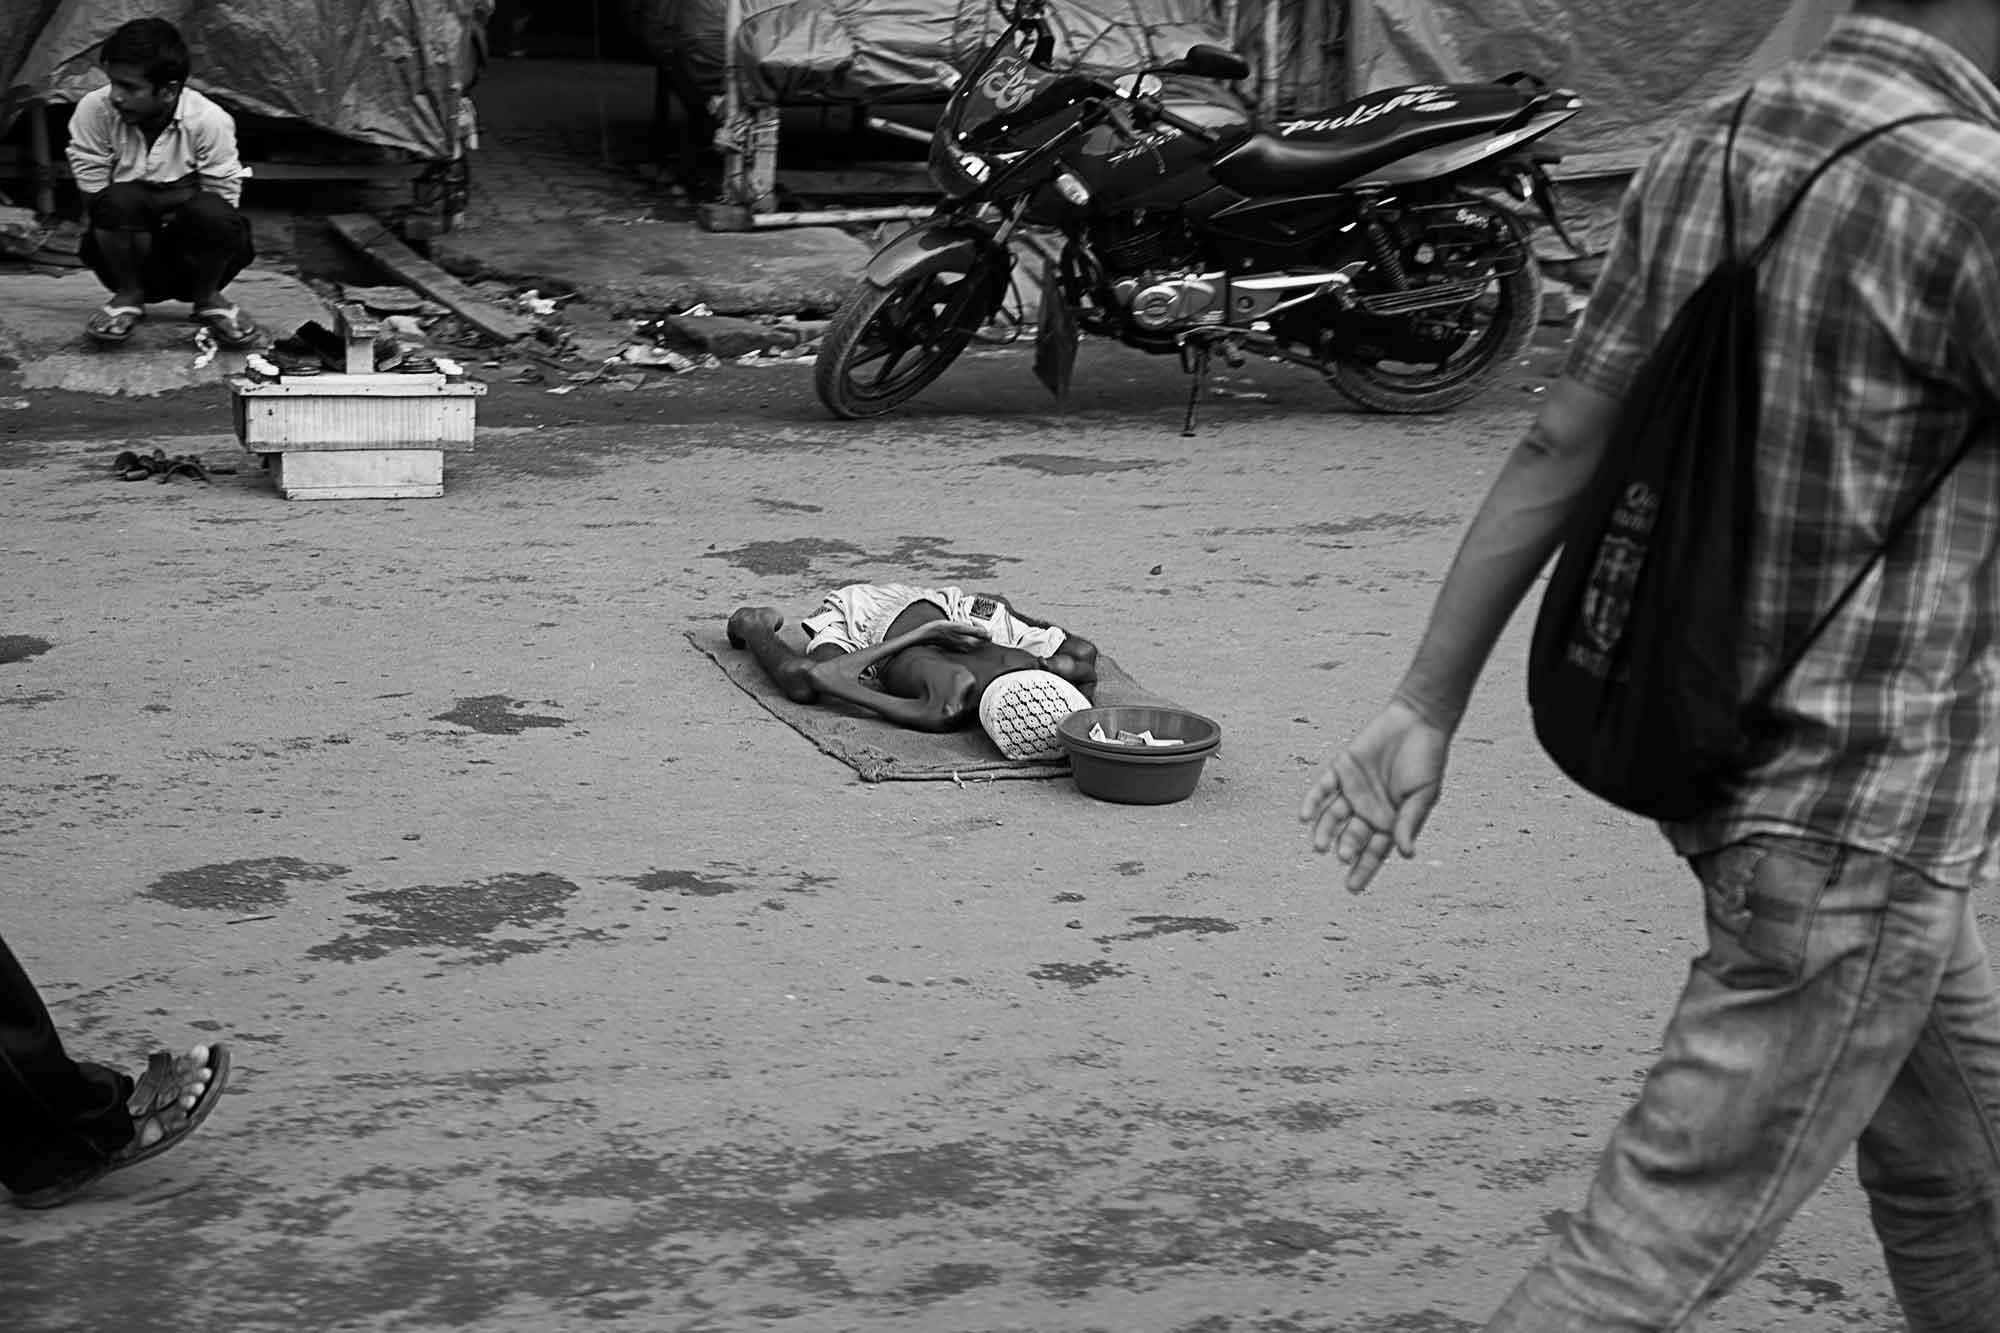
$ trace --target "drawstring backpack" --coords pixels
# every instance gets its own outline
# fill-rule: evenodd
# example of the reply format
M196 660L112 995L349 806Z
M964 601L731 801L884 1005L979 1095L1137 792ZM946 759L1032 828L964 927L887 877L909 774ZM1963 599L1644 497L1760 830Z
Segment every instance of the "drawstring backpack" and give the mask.
M1805 179L1756 248L1740 254L1732 176L1736 139L1750 95L1746 93L1732 116L1723 161L1724 258L1683 305L1622 399L1610 445L1570 519L1538 613L1530 650L1528 692L1537 738L1562 771L1597 796L1636 814L1662 820L1690 819L1715 806L1750 764L1755 741L1776 691L1970 449L1970 436L1888 529L1882 542L1832 605L1766 677L1747 690L1738 656L1745 585L1756 519L1755 470L1761 395L1757 273L1813 186L1835 163L1879 137L1920 121L1953 118L1942 112L1908 116L1865 132L1840 147Z

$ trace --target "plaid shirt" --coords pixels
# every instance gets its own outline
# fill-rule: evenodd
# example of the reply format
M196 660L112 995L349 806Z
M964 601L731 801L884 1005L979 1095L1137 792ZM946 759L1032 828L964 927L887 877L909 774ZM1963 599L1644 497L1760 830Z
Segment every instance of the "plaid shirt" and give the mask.
M1855 135L1913 113L1947 112L1957 118L1905 127L1860 149L1822 176L1760 272L1761 335L1765 349L1757 508L1742 650L1747 683L1762 683L1829 608L1936 471L1974 431L1979 441L1789 678L1775 699L1780 743L1712 816L1665 828L1678 851L1694 855L1763 831L1818 836L1885 854L1948 884L1972 882L1993 839L2000 755L2000 423L1992 408L2000 402L2000 90L1964 55L1904 24L1874 17L1842 19L1821 51L1759 82L1745 113L1733 158L1740 250L1748 252L1812 169ZM1669 320L1723 255L1720 177L1734 96L1693 115L1640 171L1623 203L1620 230L1573 349L1568 373L1593 388L1620 395Z

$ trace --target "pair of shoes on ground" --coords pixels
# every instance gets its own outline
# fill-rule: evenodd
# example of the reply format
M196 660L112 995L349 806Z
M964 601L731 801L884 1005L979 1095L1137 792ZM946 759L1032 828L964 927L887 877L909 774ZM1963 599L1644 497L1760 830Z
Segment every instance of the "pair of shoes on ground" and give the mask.
M246 347L258 341L263 335L256 321L238 305L197 308L190 316L191 321L207 326L220 345L233 349ZM128 341L138 324L146 318L145 308L133 305L107 304L90 315L85 331L92 340L105 345L117 345Z
M233 473L236 469L227 466L207 467L197 455L189 454L167 456L162 449L157 448L148 455L129 450L121 452L113 461L112 467L115 475L126 481L138 481L150 477L163 484L176 476L188 476L203 482L211 481L211 473Z
M65 1204L107 1174L150 1159L178 1145L208 1116L222 1095L230 1068L230 1054L225 1044L197 1045L180 1057L163 1050L150 1055L147 1069L137 1077L128 1105L135 1132L131 1141L99 1162L76 1171L48 1185L12 1196L18 1207L43 1210Z

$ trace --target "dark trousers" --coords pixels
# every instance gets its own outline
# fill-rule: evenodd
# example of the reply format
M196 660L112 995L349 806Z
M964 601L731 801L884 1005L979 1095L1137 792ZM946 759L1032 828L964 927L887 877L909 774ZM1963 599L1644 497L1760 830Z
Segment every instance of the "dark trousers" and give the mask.
M114 1069L70 1059L36 990L7 945L0 938L0 1185L15 1194L40 1188L100 1162L133 1139L135 1128L126 1107L133 1088L131 1077Z
M154 240L142 272L146 302L191 300L202 275L214 275L213 285L220 290L255 258L251 227L243 214L217 196L185 183L166 185L147 182L122 182L109 186L92 201L88 229L79 245L79 256L109 289L119 285L107 272L94 232L101 230L150 232Z

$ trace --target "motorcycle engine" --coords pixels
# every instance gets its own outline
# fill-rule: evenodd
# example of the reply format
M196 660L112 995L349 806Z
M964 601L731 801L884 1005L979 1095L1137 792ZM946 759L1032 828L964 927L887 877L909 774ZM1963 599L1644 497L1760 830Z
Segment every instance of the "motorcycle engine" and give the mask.
M1195 238L1183 222L1153 218L1142 211L1101 219L1091 228L1091 249L1101 266L1116 309L1123 314L1130 330L1141 335L1168 333L1196 324L1222 321L1226 286L1222 273L1200 273Z
M1147 274L1118 281L1112 286L1121 306L1137 329L1150 333L1172 331L1200 324L1224 323L1226 316L1227 275L1218 273Z

